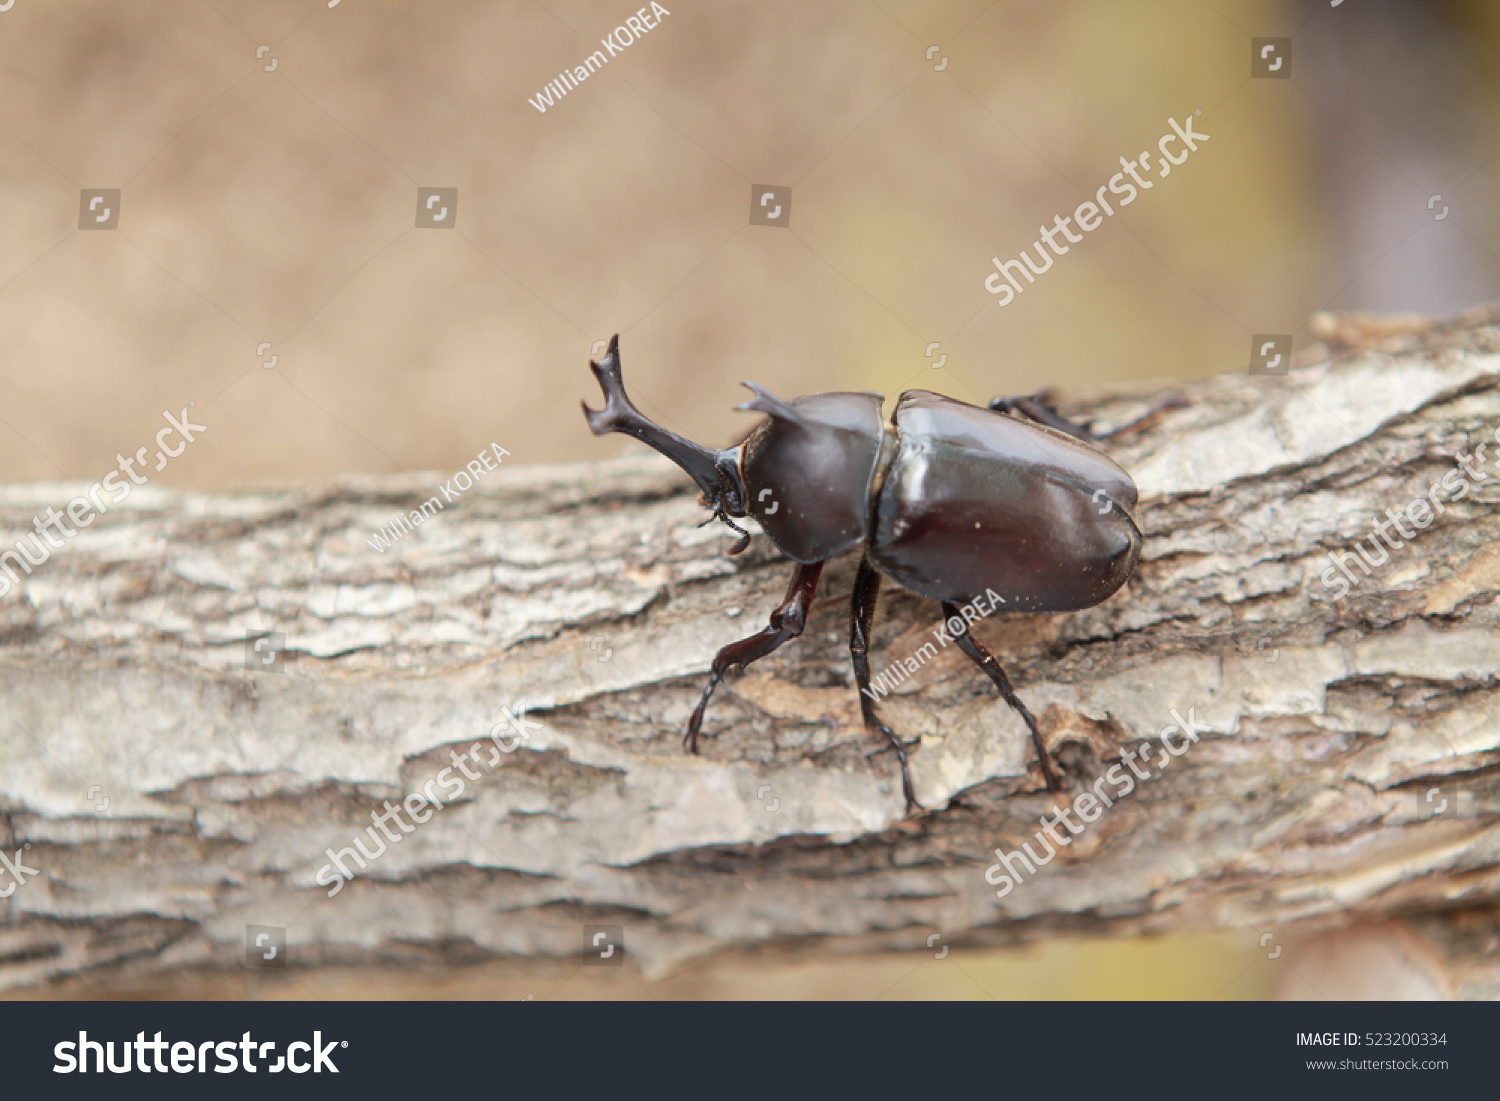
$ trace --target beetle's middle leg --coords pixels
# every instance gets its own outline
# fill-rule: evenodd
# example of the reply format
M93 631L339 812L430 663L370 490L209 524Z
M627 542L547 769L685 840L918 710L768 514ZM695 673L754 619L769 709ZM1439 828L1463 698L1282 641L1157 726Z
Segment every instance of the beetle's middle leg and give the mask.
M802 633L824 563L798 564L783 601L770 615L769 626L752 636L730 644L720 650L713 661L710 679L690 719L683 741L690 753L698 753L698 736L707 706L716 688L729 668L737 665L743 670L745 666L773 652L784 644Z
M962 608L945 600L942 604L945 618L951 620L956 617L964 624L963 630L954 634L954 640L965 654L988 675L1011 708L1018 712L1028 727L1049 791L1061 791L1061 786L1053 769L1047 748L1042 738L1035 718L1016 693L1010 680L992 654L972 637L968 622L963 619Z
M870 688L871 682L868 656L869 640L880 588L880 575L867 558L862 558L856 577L851 604L851 635L850 648L864 724L868 730L884 734L894 750L900 765L903 793L908 814L922 809L915 796L907 759L906 747L899 737L878 715Z

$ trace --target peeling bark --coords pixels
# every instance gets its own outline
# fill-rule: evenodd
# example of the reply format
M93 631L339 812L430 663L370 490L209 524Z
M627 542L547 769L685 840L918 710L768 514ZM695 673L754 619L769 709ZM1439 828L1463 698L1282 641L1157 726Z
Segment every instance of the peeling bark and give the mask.
M1060 798L1043 791L1023 726L954 646L943 647L883 703L883 715L908 738L925 818L904 822L895 761L863 727L849 669L846 607L856 559L829 564L805 636L726 683L709 714L702 757L685 756L678 741L716 648L761 628L791 569L763 539L731 559L732 532L702 521L688 478L653 456L592 465L500 469L382 555L365 542L382 523L429 498L406 479L361 478L213 496L144 487L56 553L0 603L0 848L39 871L0 903L0 984L22 985L80 972L241 966L247 923L284 928L292 965L580 955L585 924L623 925L630 957L652 975L714 952L817 945L821 952L920 949L935 931L949 944L997 945L1078 932L1120 934L1228 927L1314 931L1405 915L1436 929L1448 910L1483 912L1500 900L1500 643L1494 597L1500 586L1500 312L1478 311L1450 322L1383 328L1331 321L1287 377L1222 376L1178 387L1189 403L1109 448L1140 484L1146 549L1136 578L1104 606L1061 617L992 616L975 627L1037 714L1069 788ZM986 869L1037 834L1039 817L1101 783L1123 754L1190 712L1207 729L1000 899ZM317 872L390 802L423 790L457 753L488 738L508 706L543 724L511 753L487 752L462 793L330 896ZM1330 559L1452 471L1483 442L1489 449L1467 491L1338 600L1321 581ZM914 657L940 624L938 605L887 586L875 629L873 668ZM0 488L0 549L86 487L52 484ZM1069 414L1122 421L1152 396L1146 388L1072 403ZM1457 935L1440 939L1472 975L1496 949ZM284 634L286 651L256 668L247 637Z

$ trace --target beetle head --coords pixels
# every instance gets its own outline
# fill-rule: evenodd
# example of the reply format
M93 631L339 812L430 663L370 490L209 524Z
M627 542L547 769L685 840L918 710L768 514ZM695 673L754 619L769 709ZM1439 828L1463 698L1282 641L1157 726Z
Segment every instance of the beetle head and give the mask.
M740 448L715 451L688 440L650 420L633 405L623 386L617 333L610 341L606 354L599 362L590 361L590 366L604 393L604 410L594 410L581 403L590 428L596 436L618 431L632 436L665 455L690 475L702 491L704 506L713 510L715 516L745 537L730 553L737 553L748 544L748 535L730 521L730 517L746 516L744 487L739 468Z

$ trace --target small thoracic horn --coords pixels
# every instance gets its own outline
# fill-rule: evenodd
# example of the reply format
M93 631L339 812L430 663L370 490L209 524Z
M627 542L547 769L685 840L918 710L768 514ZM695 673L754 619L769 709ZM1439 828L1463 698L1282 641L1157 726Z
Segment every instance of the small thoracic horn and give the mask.
M751 400L735 407L736 411L748 411L761 412L783 420L796 422L803 419L797 409L754 382L742 381L741 385L751 390L756 396Z

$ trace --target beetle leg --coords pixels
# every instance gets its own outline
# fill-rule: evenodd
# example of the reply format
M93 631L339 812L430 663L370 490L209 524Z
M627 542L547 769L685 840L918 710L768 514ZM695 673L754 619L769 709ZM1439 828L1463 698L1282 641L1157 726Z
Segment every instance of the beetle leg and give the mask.
M730 644L719 651L712 664L711 676L691 717L683 741L689 752L698 753L698 736L707 705L726 671L734 665L741 668L773 652L784 644L802 633L823 566L822 562L798 565L783 601L770 615L769 626L752 636Z
M1152 401L1145 411L1136 417L1106 431L1093 433L1094 440L1105 440L1130 433L1150 425L1162 416L1167 410L1189 406L1187 398L1178 393L1170 392Z
M1030 395L1007 398L998 396L987 405L991 410L1004 413L1019 413L1032 420L1090 443L1095 443L1132 432L1149 425L1170 409L1186 406L1188 401L1180 394L1169 393L1153 401L1146 411L1129 421L1104 431L1096 431L1091 424L1087 426L1065 418L1053 408L1054 393L1048 389Z
M880 588L880 575L867 558L863 558L857 572L851 603L851 635L850 648L864 723L867 729L885 735L896 754L901 768L902 786L908 815L923 809L915 796L909 769L906 747L899 737L879 716L870 692L870 670L868 657L869 639Z
M1002 413L1019 413L1024 417L1088 442L1093 442L1096 438L1090 427L1065 418L1054 409L1051 403L1055 395L1049 390L1042 390L1030 395L994 398L987 404L990 410Z
M1049 791L1061 791L1061 786L1053 769L1049 755L1034 717L1016 693L1010 680L992 654L973 638L958 606L945 601L941 603L945 618L951 620L956 617L964 624L963 631L954 633L954 639L964 653L988 675L1011 708L1018 712L1028 727Z

